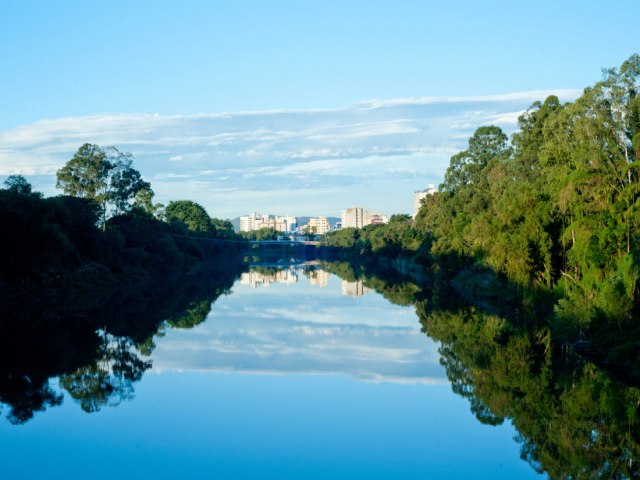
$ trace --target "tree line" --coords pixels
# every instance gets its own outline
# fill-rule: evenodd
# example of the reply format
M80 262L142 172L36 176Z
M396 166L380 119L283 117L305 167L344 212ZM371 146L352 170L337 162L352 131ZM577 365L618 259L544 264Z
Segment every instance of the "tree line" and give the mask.
M379 258L407 257L426 267L433 274L448 276L449 280L475 278L476 285L491 272L494 278L534 293L553 298L553 306L549 321L555 332L573 340L606 344L610 359L624 363L640 344L640 339L616 348L618 338L638 338L640 249L640 55L631 55L620 67L605 70L601 81L588 88L575 101L562 104L555 95L534 103L518 120L518 127L511 139L497 126L484 126L476 130L465 149L453 156L438 192L425 198L415 221L405 217L392 218L388 225L345 230L328 235L325 244L344 249L345 255L355 252ZM458 281L463 291L470 283Z
M151 186L133 166L133 156L115 150L85 143L57 173L57 185L65 194L47 198L35 191L23 176L13 175L6 179L0 193L1 245L4 253L0 258L0 402L9 407L5 412L12 423L25 423L37 412L61 404L62 396L49 383L51 377L60 377L60 385L86 411L91 412L133 397L135 384L152 364L148 358L154 347L154 335L162 335L167 328L191 328L206 319L214 300L228 291L245 266L230 221L211 218L203 207L189 200L172 201L166 206L153 203L154 194Z
M190 200L171 201L166 207L153 202L154 193L151 186L133 166L133 156L111 147L104 148L85 143L57 173L57 186L65 194L47 198L34 191L28 181L18 174L7 178L0 192L0 219L4 227L0 241L6 254L0 258L0 307L21 292L45 291L56 283L64 282L70 288L82 289L82 282L107 290L158 280L164 276L179 275L209 263L233 264L240 256L232 241L237 239L230 221L211 218L202 206Z

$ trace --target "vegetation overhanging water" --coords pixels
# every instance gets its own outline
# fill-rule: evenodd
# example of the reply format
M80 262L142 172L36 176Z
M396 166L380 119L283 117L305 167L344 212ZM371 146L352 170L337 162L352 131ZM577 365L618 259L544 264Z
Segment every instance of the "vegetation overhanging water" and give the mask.
M554 96L533 105L519 120L519 129L510 143L497 126L480 127L469 141L468 149L454 156L439 192L427 198L415 220L398 214L386 225L341 230L327 236L316 255L332 261L322 267L347 279L361 279L395 303L415 306L425 333L441 343L440 354L455 393L467 398L478 421L495 426L509 417L519 431L522 456L536 469L554 478L638 478L639 433L638 426L640 352L638 285L640 258L640 170L640 57L636 54L573 102L562 106ZM86 144L58 174L58 185L68 195L42 199L20 175L9 178L0 194L4 254L0 271L0 401L9 407L8 419L15 424L27 422L35 413L59 404L62 397L51 388L48 380L59 377L61 386L89 413L133 396L133 386L151 365L143 357L153 350L153 337L169 327L188 328L204 321L214 300L228 290L244 267L245 244L226 221L211 219L201 206L183 199L164 206L152 203L153 191L133 167L130 155Z

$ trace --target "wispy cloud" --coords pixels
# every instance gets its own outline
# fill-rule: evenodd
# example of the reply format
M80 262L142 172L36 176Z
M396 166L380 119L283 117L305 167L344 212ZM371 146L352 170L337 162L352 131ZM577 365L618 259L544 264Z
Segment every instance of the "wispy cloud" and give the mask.
M34 177L35 187L54 195L55 173L73 154L82 143L88 142L106 146L111 145L134 154L137 168L152 182L159 201L187 198L200 202L215 216L232 217L256 209L277 213L338 215L342 208L356 204L390 213L410 211L413 191L441 180L451 155L465 146L466 140L479 125L496 124L511 132L515 126L518 116L534 101L553 93L565 101L574 98L581 92L570 90L515 93L482 97L433 97L364 101L338 109L279 110L189 115L127 114L71 117L39 121L0 132L0 176L19 173Z

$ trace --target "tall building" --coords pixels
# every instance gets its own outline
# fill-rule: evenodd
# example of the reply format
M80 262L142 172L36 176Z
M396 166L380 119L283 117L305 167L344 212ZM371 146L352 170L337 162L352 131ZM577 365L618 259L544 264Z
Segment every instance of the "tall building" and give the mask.
M262 228L262 223L266 220L268 220L268 215L264 215L253 212L246 216L240 216L240 231L243 232L253 231Z
M297 217L293 216L286 216L282 217L276 217L281 219L281 221L285 224L286 228L285 232L289 232L290 233L295 232L298 226L298 221Z
M359 207L352 207L346 209L341 212L341 220L342 228L352 227L357 228L361 228L367 225L374 224L383 224L388 222L387 216L377 212L369 211Z
M363 221L363 209L358 207L352 207L346 209L341 212L341 218L342 228L354 227L355 228L361 228L364 226Z
M436 193L437 191L433 184L429 184L427 189L422 191L416 191L414 194L414 210L413 217L416 217L420 209L421 205L421 201L429 195Z

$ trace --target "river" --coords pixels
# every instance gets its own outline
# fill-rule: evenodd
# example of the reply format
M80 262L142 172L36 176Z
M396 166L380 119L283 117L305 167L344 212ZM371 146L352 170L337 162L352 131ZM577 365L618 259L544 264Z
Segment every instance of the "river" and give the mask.
M442 330L440 314L428 313L415 301L417 287L409 282L399 286L346 274L343 279L320 266L259 269L244 272L231 284L174 309L182 315L147 307L164 318L147 337L143 334L122 335L122 327L98 329L94 358L64 375L42 374L41 384L30 392L37 373L24 374L24 392L15 392L4 384L2 412L8 419L0 424L0 478L89 478L352 479L480 478L495 479L541 478L538 469L556 475L542 448L526 435L531 419L518 431L521 407L527 412L528 392L517 393L517 407L507 398L514 388L546 388L530 375L531 386L505 387L498 396L484 392L487 374L482 368L498 371L504 361L524 375L529 367L514 363L517 347L536 351L531 345L505 346L511 360L499 360L500 353L488 354L482 340L474 343L479 348L471 355L479 365L464 364L463 340L453 341ZM625 460L634 469L634 453L627 452ZM497 377L488 383L505 383L504 377ZM448 315L451 326L460 320ZM69 353L83 349L69 346ZM482 324L494 327L486 317ZM559 451L556 462L564 462Z

